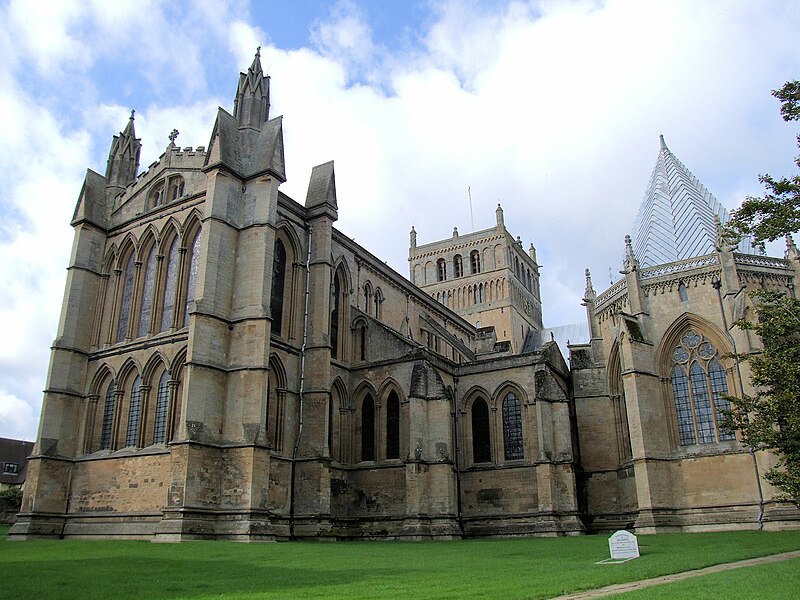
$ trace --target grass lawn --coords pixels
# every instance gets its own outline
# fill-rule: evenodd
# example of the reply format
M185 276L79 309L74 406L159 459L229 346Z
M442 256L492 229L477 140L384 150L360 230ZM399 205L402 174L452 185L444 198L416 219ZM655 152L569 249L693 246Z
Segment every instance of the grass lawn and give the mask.
M543 598L800 548L800 532L745 532L702 534L668 534L638 537L642 558L619 565L594 565L595 561L608 557L607 536L540 538L446 542L348 542L332 543L300 542L245 544L222 542L194 542L175 544L123 541L56 541L0 542L0 565L3 575L0 598L154 598ZM749 581L746 571L735 571L666 586L695 599L699 588L682 588L717 578L734 592L721 596L732 598L774 597L755 594L740 595L741 581ZM768 582L779 576L797 580L798 561L747 569ZM652 598L656 588L649 588L642 597Z

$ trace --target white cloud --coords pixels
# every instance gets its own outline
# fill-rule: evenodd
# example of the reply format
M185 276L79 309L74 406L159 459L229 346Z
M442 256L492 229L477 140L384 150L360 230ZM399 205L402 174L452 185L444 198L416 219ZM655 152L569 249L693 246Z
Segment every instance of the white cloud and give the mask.
M794 130L781 121L769 92L800 73L795 37L800 24L800 4L780 3L609 0L605 2L434 2L424 30L404 41L420 40L416 47L390 48L373 32L365 12L355 2L341 2L311 25L313 48L278 49L268 36L283 25L242 2L172 4L103 3L92 4L56 3L49 12L28 3L10 3L0 15L15 28L0 31L0 50L8 53L0 69L0 109L6 117L0 125L0 168L17 176L0 182L5 228L0 234L0 275L6 288L0 317L19 342L0 355L1 393L23 401L36 414L62 293L69 238L68 222L86 166L102 171L112 134L124 128L130 108L137 108L136 129L143 142L143 169L163 151L170 130L178 128L180 146L207 145L217 104L230 111L239 72L250 65L256 45L262 45L262 61L271 76L273 115L283 114L287 168L286 193L303 203L312 166L335 159L341 230L405 275L409 228L415 224L421 244L472 229L467 188L471 187L475 229L493 226L496 203L503 203L508 230L536 246L542 269L543 304L547 325L582 320L583 269L590 266L597 292L618 275L624 244L657 155L659 132L682 161L730 209L746 194L759 194L758 172L794 173ZM118 87L105 87L104 72L131 74ZM49 105L53 89L63 90L57 106ZM11 371L21 373L18 383L6 381Z

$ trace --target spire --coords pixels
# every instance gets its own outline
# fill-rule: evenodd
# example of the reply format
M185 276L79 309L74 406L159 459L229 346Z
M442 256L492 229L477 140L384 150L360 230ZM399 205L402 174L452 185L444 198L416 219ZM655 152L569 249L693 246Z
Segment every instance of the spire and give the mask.
M786 234L785 238L786 246L785 259L796 259L800 258L800 254L791 234Z
M141 140L136 138L134 123L135 110L132 110L128 123L122 132L113 138L107 162L107 167L105 175L107 187L117 188L115 195L119 193L131 182L135 180L138 169L141 146Z
M269 119L269 77L263 74L260 58L260 45L257 50L252 64L246 74L241 72L234 105L234 116L237 120L240 127L249 127L260 129L262 124Z
M417 234L413 225L412 226L410 233L410 247L412 248L416 248L417 242Z
M729 219L728 212L691 172L679 161L666 145L664 135L659 135L659 154L644 197L635 220L633 246L643 268L713 253L718 243L717 230L713 220L716 215L724 225ZM743 238L737 251L745 253L755 253L748 238Z

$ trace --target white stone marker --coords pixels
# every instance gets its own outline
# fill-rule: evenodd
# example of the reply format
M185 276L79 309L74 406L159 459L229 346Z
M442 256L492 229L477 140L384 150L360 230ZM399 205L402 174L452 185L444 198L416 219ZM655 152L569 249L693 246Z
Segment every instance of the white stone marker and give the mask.
M610 554L612 560L630 560L640 557L637 537L633 534L625 530L621 530L614 533L609 539Z

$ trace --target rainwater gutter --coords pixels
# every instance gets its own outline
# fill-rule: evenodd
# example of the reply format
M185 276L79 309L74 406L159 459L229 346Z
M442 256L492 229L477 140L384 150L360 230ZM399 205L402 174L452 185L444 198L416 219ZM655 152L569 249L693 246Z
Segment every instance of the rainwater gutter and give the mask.
M289 508L289 539L294 539L295 486L296 476L296 462L304 424L303 420L305 383L305 356L307 344L308 332L310 274L310 267L313 227L308 226L307 255L305 267L306 275L304 297L303 340L300 353L300 383L299 392L298 423L291 461L290 489Z

